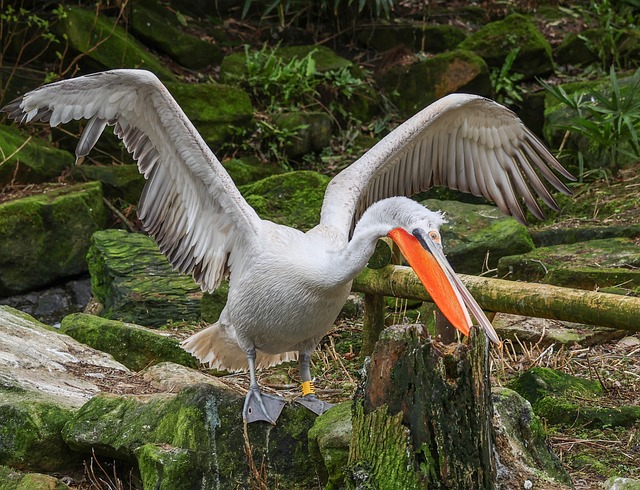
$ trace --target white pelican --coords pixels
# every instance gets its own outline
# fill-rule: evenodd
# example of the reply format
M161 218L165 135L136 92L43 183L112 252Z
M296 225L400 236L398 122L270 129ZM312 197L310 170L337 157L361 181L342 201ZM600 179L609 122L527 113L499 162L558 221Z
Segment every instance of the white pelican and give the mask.
M329 406L316 398L309 369L310 354L332 325L348 295L352 280L365 266L379 237L391 236L439 306L455 327L467 335L471 322L467 307L492 341L500 342L490 322L451 269L442 251L439 232L444 217L405 197L439 184L494 200L503 212L525 223L521 200L536 217L543 217L537 198L556 210L558 206L538 175L566 194L571 193L551 169L568 179L574 179L510 110L486 98L458 93L440 99L398 127L332 180L326 191L319 224L306 233L260 219L239 192L228 174L161 82L149 71L114 70L48 84L26 94L1 109L18 122L47 121L53 126L75 119L89 119L75 151L79 160L88 154L107 124L112 125L148 180L139 204L139 217L175 269L191 274L204 291L214 291L225 276L230 278L229 298L218 322L185 340L184 348L209 366L233 371L248 369L251 380L243 411L245 421L266 420L274 424L284 405L283 398L260 393L254 369L297 358L302 382L302 403L320 414Z

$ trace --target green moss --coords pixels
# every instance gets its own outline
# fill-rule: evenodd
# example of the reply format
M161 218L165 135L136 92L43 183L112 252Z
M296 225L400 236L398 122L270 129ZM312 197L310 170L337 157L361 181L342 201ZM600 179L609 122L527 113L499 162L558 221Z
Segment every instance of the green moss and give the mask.
M512 72L524 74L527 78L537 75L547 73L553 70L553 66L551 46L530 18L520 14L511 14L503 20L487 24L461 42L459 48L473 51L483 58L491 66L500 67L511 50L519 47L519 51L512 68Z
M169 83L165 85L202 136L209 145L218 146L233 134L233 131L237 131L243 128L250 129L252 125L253 109L250 99L246 92L235 86L210 83L199 84Z
M318 222L325 190L330 178L312 171L296 171L280 175L276 175L245 186L241 186L240 190L249 203L263 219L268 219L277 223L297 228L306 231L315 226Z
M174 80L173 74L162 65L159 61L112 19L78 7L68 6L64 10L65 14L60 23L56 24L59 34L66 37L70 45L75 51L80 52L103 68L142 68L150 70L163 80Z
M91 182L84 184L59 188L49 192L7 202L0 204L0 235L4 237L0 242L0 296L21 292L44 286L61 277L76 275L87 270L85 255L89 246L89 239L93 232L105 226L106 216L100 183Z
M102 182L105 197L121 199L127 203L133 204L137 204L141 195L145 183L145 179L138 171L137 165L133 164L117 165L89 165L88 164L73 167L72 172L72 177L81 180L83 179Z
M160 327L171 321L197 321L200 317L200 301L203 293L190 276L174 271L168 261L151 238L143 234L129 233L123 230L105 230L95 233L92 237L87 259L91 280L92 293L104 306L101 316L152 327Z
M450 52L442 53L421 61L408 65L399 65L391 69L382 76L381 83L384 90L398 107L403 115L408 117L427 106L436 100L453 91L469 92L489 95L491 90L489 78L489 70L483 59L469 50L456 49Z
M112 354L114 358L132 370L138 371L150 365L165 361L177 363L190 367L197 367L197 360L181 348L177 340L135 325L109 320L91 315L78 313L69 315L62 320L60 332L68 335L80 342L102 351Z
M256 157L246 157L246 158L226 160L221 163L230 175L237 186L245 185L276 174L284 173L284 169L280 165L260 162Z
M78 463L79 457L71 451L62 439L61 432L66 423L74 414L69 410L47 402L27 401L18 401L0 404L0 464L7 464L19 469L42 471L54 471L70 467Z
M344 487L344 472L347 465L349 453L349 445L351 434L352 401L346 401L334 407L316 419L315 423L308 433L310 459L325 486L325 490L337 490Z
M68 490L70 487L54 477L48 475L36 473L30 473L24 474L6 466L0 465L0 490Z
M191 488L198 488L198 475L191 471L191 466L193 455L191 451L166 445L146 444L135 450L138 466L145 489L168 488L182 489Z
M596 396L602 393L602 387L599 382L580 378L547 368L534 367L521 374L519 377L509 384L509 388L513 389L529 401L534 407L537 402L546 396L552 394L568 394L591 398L592 400Z
M66 169L73 165L74 159L70 153L55 148L43 140L31 137L17 127L0 125L0 148L2 148L3 159L8 158L0 166L0 186L22 183L39 183L47 181L59 175Z

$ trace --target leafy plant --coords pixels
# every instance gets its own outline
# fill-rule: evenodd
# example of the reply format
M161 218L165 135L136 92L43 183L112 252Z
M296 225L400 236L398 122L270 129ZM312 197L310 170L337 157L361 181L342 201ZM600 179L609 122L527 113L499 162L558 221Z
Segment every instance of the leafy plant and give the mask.
M490 79L495 99L498 102L509 106L513 106L522 101L524 90L518 83L523 79L524 75L516 72L514 73L511 72L513 64L521 48L514 48L509 53L500 69L493 69L490 73Z
M600 166L610 170L617 170L629 159L640 160L640 70L636 71L624 84L620 84L613 65L609 73L610 89L603 91L577 92L570 95L560 86L553 86L543 83L544 88L573 112L567 123L557 126L566 131L565 141L572 135L580 139L574 151L578 161L580 179L585 177L585 161L593 160L592 168ZM565 150L563 141L561 151Z

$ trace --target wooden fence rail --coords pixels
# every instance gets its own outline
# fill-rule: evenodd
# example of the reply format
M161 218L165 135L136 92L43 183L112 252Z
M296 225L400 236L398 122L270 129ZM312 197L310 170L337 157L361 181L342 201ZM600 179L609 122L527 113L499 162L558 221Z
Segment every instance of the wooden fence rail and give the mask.
M583 290L560 287L545 284L518 282L460 274L460 278L482 308L488 311L509 313L526 316L559 320L613 328L636 332L640 332L640 298ZM363 343L368 345L372 339L367 340L367 336L376 338L383 325L384 319L380 316L384 313L381 297L386 296L431 301L428 294L411 268L402 266L389 265L379 269L365 269L354 281L352 290L365 293L365 320L372 325L365 325L365 330ZM373 311L366 312L373 305Z

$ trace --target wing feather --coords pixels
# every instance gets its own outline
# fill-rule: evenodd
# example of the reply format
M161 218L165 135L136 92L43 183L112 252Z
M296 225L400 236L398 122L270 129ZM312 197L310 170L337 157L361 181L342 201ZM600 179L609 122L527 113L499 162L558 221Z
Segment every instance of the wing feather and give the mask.
M546 184L566 194L572 193L557 174L569 180L574 180L573 176L563 168L538 139L529 131L512 111L490 100L479 96L464 94L452 94L437 101L421 111L390 133L355 162L340 173L329 184L322 207L321 222L348 236L364 210L375 201L395 195L410 195L440 185L481 196L494 201L503 212L526 224L523 204L538 218L544 217L538 199L553 209L558 207Z
M24 95L1 109L18 122L47 121L53 126L83 117L89 121L79 141L76 153L79 158L89 154L107 124L114 125L114 131L137 162L140 172L148 179L141 197L138 212L146 230L154 237L174 268L186 273L191 273L204 290L211 291L219 285L224 276L232 272L230 263L240 270L249 256L259 250L262 221L242 197L227 173L166 89L153 74L140 70L113 70L46 85Z

